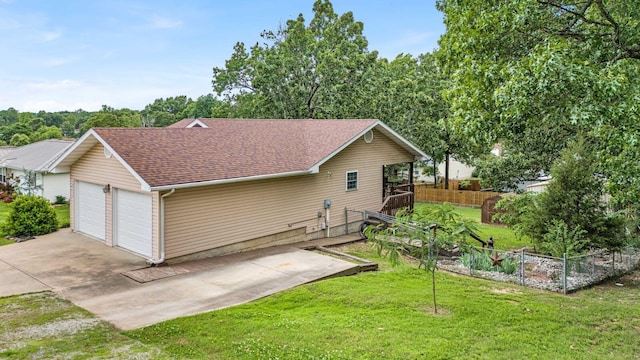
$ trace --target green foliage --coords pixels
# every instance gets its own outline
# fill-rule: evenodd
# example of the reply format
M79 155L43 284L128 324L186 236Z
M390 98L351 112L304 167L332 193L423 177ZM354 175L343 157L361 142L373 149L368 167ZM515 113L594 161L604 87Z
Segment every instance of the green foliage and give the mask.
M61 129L55 126L43 126L34 132L33 132L30 138L30 143L36 142L49 139L62 139L63 137Z
M582 230L579 225L570 230L562 220L554 219L547 230L548 232L543 235L543 250L550 254L552 256L560 258L565 254L569 256L579 255L588 243L584 236L586 232Z
M513 228L516 233L526 235L542 250L556 253L563 250L578 251L584 248L619 248L624 242L624 218L617 213L607 213L605 205L602 200L603 190L602 180L598 176L593 157L582 140L578 140L569 144L551 170L552 179L544 192L538 195L526 195L504 198L497 206L507 212L497 216L500 220Z
M35 236L42 235L58 230L58 221L56 214L48 200L37 196L24 195L19 197L10 205L11 210L5 222L0 225L0 229L8 235L17 236Z
M637 44L640 37L640 8L634 0L573 2L525 0L469 1L439 0L436 5L445 15L446 32L440 39L439 60L452 81L445 96L451 104L452 116L459 121L467 121L464 138L472 142L492 144L500 141L507 157L514 157L513 161L506 160L492 165L505 166L504 170L491 169L493 175L524 177L528 174L548 173L565 146L578 136L585 136L593 147L600 173L606 180L609 193L622 205L640 203L640 176L639 151L640 129L637 119L640 88L640 49Z
M501 261L501 265L493 265L493 260L489 252L481 252L474 251L465 253L460 259L460 262L467 268L475 270L501 272L509 275L516 274L518 265L512 258L505 258Z
M426 271L431 273L433 303L435 312L437 312L435 273L440 252L444 247L451 247L455 243L463 243L468 236L477 230L474 222L459 215L451 204L446 203L438 206L420 208L413 214L402 211L398 212L394 223L387 227L379 227L369 226L365 232L365 236L373 243L377 250L379 256L388 256L395 267L401 262L400 252L407 252L419 262L419 267L423 267Z
M209 117L211 113L211 108L215 105L217 100L210 96L200 97L195 104L192 99L186 96L182 95L173 97L161 98L156 99L152 104L147 105L141 113L142 124L147 127L165 127L174 123L184 118L191 117Z
M316 0L313 6L313 19L307 24L301 13L297 18L286 21L286 25L275 31L264 31L261 35L263 42L247 49L244 43L237 43L231 56L223 68L214 68L213 87L217 94L224 96L228 103L233 104L233 116L265 118L353 118L363 105L361 94L370 90L367 81L374 81L371 72L375 70L377 53L368 53L366 39L362 34L363 24L354 20L352 12L338 15L334 12L332 4L326 0ZM252 106L245 106L249 102Z
M56 195L54 204L59 205L63 204L67 204L67 198L61 195Z
M26 145L30 143L30 139L28 135L23 134L19 133L21 134L14 134L11 138L8 145L17 147Z

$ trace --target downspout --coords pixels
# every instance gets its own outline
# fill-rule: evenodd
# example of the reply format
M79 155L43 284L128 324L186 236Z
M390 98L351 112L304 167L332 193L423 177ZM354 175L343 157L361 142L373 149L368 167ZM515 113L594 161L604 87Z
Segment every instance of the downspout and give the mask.
M147 261L150 265L155 266L164 263L165 259L165 208L164 199L169 196L175 193L175 188L172 188L171 191L165 194L161 195L160 200L160 259L155 260L151 259Z
M329 238L330 236L330 207L326 207L325 219L326 229L326 237Z

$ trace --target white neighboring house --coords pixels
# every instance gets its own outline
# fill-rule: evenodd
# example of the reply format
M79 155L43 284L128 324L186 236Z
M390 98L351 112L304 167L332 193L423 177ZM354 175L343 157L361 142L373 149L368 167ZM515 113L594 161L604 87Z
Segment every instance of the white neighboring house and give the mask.
M464 180L472 178L472 174L475 168L458 161L452 157L450 157L449 170L449 180ZM434 182L433 171L433 166L431 165L424 167L416 167L414 170L414 180L417 182ZM444 177L446 167L446 163L442 162L437 165L438 172L438 176Z
M70 147L74 142L67 140L51 139L29 144L12 150L0 157L0 181L5 182L14 179L20 179L24 182L25 171L32 171L35 175L35 185L38 189L35 194L45 197L51 202L56 202L56 196L60 195L68 199L70 195L70 181L69 172L57 173L51 171L50 167L66 149Z

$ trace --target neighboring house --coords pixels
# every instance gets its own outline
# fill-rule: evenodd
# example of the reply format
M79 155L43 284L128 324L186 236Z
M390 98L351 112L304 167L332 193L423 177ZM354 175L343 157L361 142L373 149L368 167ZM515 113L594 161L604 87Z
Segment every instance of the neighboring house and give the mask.
M449 164L449 180L464 180L472 178L472 174L475 168L467 165L451 157ZM433 170L433 166L430 165L425 167L416 167L414 170L414 177L416 181L434 183ZM443 180L446 168L446 163L442 162L437 165L438 173L438 177Z
M107 245L121 247L157 263L169 259L188 256L215 255L342 234L346 225L356 231L363 216L351 213L350 224L345 224L347 210L379 210L383 202L383 166L425 159L426 155L378 120L285 120L185 119L167 128L99 128L88 131L53 165L57 171L71 171L71 229L104 241Z
M33 187L37 189L36 194L44 197L51 202L56 202L56 196L64 196L67 200L70 195L69 183L70 183L68 171L61 173L52 172L49 167L59 156L73 144L74 141L51 139L25 145L21 147L15 148L5 153L0 159L0 180L4 182L16 180L25 181L25 171L30 171L34 173L35 177Z

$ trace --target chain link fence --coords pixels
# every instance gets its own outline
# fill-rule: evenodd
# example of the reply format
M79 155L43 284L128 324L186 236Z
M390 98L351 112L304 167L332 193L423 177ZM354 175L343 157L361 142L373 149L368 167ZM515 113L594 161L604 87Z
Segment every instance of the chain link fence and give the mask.
M567 293L602 282L603 280L630 272L640 266L640 248L632 246L626 247L614 252L606 250L602 250L583 255L570 257L565 255L561 258L528 253L524 249L519 251L506 251L469 246L457 256L440 261L440 268L449 271L471 276L516 284L563 293Z

